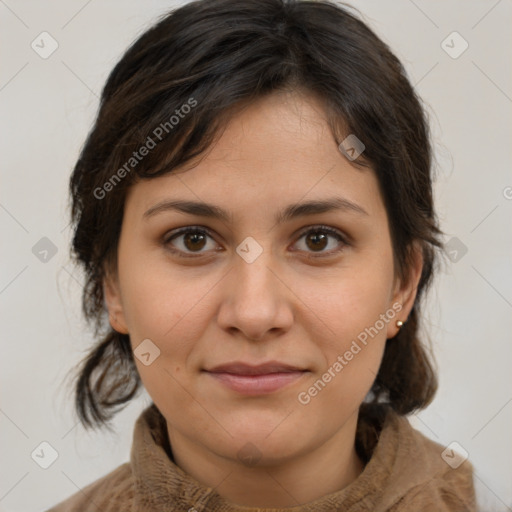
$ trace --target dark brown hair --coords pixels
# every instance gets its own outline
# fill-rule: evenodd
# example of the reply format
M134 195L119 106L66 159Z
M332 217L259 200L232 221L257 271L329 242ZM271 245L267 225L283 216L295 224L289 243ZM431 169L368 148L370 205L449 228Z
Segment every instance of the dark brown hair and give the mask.
M347 7L324 1L271 0L198 0L171 11L136 40L113 69L103 89L98 116L77 161L70 180L73 228L72 255L85 271L86 283L83 292L83 311L100 339L78 367L75 399L77 412L84 426L107 426L113 415L133 398L141 387L128 336L115 332L108 323L102 285L108 263L115 269L126 190L137 181L169 173L205 153L239 107L276 90L301 90L321 99L335 139L339 143L349 134L355 134L365 145L364 154L353 163L371 167L375 171L388 214L397 274L404 279L412 263L412 242L419 243L425 260L413 310L397 336L387 341L383 360L371 391L371 403L385 402L402 416L431 402L437 387L437 378L418 334L420 312L419 301L432 280L437 248L442 248L432 198L432 151L426 114L400 63L385 43Z

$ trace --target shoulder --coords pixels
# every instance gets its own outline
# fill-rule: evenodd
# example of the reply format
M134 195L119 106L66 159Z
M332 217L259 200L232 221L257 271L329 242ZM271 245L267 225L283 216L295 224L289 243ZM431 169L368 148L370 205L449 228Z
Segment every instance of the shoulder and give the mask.
M103 512L117 512L124 509L129 509L133 500L134 490L132 471L129 463L125 463L115 469L109 473L88 485L60 503L45 512L96 512L100 510Z
M397 502L395 507L391 508L390 512L402 512L413 510L421 510L427 512L477 512L473 476L473 469L471 463L466 460L463 464L456 469L450 469L438 472L425 481L413 487Z
M409 479L410 485L406 493L396 501L395 507L391 508L392 512L415 510L442 512L476 512L476 506L472 464L461 454L434 441L413 427L407 418L393 415L390 419L398 430L400 441L396 461L399 466L398 470L402 478ZM415 477L406 476L414 473Z

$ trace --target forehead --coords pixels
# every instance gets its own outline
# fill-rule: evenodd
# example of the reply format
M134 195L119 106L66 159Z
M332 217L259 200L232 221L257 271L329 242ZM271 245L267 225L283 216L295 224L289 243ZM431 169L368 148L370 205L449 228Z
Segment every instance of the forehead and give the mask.
M384 208L376 176L372 168L356 167L342 154L327 122L322 103L314 97L303 94L279 91L245 106L229 120L217 141L195 163L187 165L173 173L137 183L128 191L127 208L145 212L157 203L169 199L187 199L221 205L225 210L236 211L238 215L248 212L264 214L285 204L322 199L337 196L358 204L371 215L381 215Z

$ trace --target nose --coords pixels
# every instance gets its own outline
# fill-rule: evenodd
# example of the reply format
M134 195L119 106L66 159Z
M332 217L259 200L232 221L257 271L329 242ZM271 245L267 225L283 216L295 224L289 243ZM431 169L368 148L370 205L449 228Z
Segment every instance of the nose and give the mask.
M233 259L232 268L225 277L224 292L217 320L220 327L240 337L256 341L263 341L270 337L274 337L290 329L294 321L293 304L293 293L286 282L283 269L276 262L269 248L265 247L259 242L263 250L252 262L250 258L246 259L236 253Z

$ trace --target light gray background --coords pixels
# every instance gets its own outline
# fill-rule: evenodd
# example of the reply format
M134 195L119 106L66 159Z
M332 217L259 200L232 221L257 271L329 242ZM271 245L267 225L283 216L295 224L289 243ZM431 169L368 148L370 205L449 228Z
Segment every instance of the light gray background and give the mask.
M130 42L176 2L166 1L0 0L0 33L1 63L0 80L1 152L2 163L0 209L2 260L0 279L0 301L2 314L1 399L0 409L1 511L43 511L128 460L135 418L150 401L146 394L116 417L117 434L87 433L77 424L72 407L72 389L65 375L82 357L93 338L82 322L79 302L82 276L70 263L67 194L68 177L97 110L99 93L108 74ZM467 451L476 471L475 478L481 511L512 510L512 388L510 379L512 311L512 190L511 157L512 125L511 40L512 0L435 1L413 0L351 2L404 63L410 77L428 106L436 148L438 172L435 194L443 231L468 248L465 255L458 248L438 278L428 300L427 328L439 366L440 390L431 407L410 419L417 428L444 446L456 440ZM48 59L42 59L30 46L43 30L49 32L60 46ZM59 454L57 460L45 471L30 456L43 440L49 442ZM440 44L455 30L470 44L467 50L454 60ZM42 263L31 250L42 237L49 237L59 252ZM460 39L447 40L453 52L462 48Z

